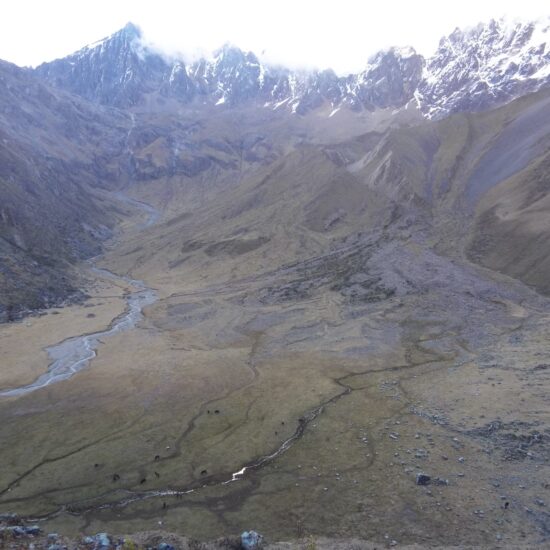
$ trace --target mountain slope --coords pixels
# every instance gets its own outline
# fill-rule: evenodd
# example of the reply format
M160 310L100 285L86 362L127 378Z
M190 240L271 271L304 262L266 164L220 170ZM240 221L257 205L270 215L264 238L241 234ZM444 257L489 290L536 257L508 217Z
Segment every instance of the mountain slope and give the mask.
M538 101L522 102L527 104L518 116L507 124L496 140L492 151L485 154L481 164L472 177L472 181L493 184L482 197L477 207L477 216L468 250L470 257L486 266L520 279L546 293L550 293L550 282L548 276L550 265L550 225L549 221L550 195L550 98L546 92Z
M191 192L174 211L174 217L151 231L151 235L130 243L113 265L126 272L138 265L137 275L162 285L172 277L198 283L207 272L209 281L222 283L326 253L350 241L381 231L402 233L453 258L466 256L480 263L536 285L539 290L547 292L547 258L550 254L545 211L548 193L545 169L550 141L550 105L547 90L482 114L457 114L438 121L418 121L413 124L383 126L345 139L336 136L321 143L314 137L321 133L327 138L327 128L310 126L307 139L291 145L272 131L271 140L275 154L253 165L236 181L200 204ZM141 191L156 196L165 184L152 180ZM232 129L228 127L225 135L219 126L217 138L228 143ZM334 127L340 126L338 120L330 119ZM285 127L292 127L292 116Z
M129 118L121 113L90 104L44 84L18 67L2 62L0 66L0 90L4 106L0 114L0 251L1 255L0 318L4 320L17 315L21 309L41 307L58 302L76 291L76 280L70 274L70 264L80 258L99 253L101 240L111 235L116 221L115 211L100 189L118 187L120 175L111 163L124 149Z

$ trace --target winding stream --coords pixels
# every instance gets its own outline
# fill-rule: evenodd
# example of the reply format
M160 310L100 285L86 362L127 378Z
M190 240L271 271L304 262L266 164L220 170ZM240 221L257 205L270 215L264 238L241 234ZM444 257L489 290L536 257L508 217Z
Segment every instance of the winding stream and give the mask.
M91 271L103 278L131 285L136 290L126 296L127 304L125 312L113 320L108 329L67 339L46 349L51 361L47 371L30 384L0 391L0 397L13 397L21 396L69 378L87 366L97 354L97 350L102 340L118 333L130 330L143 318L142 309L158 300L154 290L146 286L145 282L114 274L106 269L93 266L98 257L88 261L92 264ZM150 205L117 193L115 197L121 201L141 209L148 214L148 219L138 227L142 229L155 224L160 217L160 213Z

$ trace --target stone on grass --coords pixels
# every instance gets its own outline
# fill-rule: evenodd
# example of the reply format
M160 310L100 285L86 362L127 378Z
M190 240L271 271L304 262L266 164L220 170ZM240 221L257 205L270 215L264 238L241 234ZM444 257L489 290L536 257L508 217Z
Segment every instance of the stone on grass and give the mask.
M416 484L420 486L424 486L428 485L431 481L431 477L429 475L422 473L417 473L416 478Z
M96 550L99 550L108 548L111 546L111 542L109 537L107 533L99 533L94 537L95 539L94 543L95 541L96 547L95 545Z

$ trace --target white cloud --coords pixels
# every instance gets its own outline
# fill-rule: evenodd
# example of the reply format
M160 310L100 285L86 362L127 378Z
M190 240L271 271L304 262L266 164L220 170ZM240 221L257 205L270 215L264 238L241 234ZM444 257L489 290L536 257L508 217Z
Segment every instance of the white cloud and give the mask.
M38 1L18 0L3 6L0 22L0 58L22 65L35 65L43 61L63 56L119 29L130 20L142 27L148 40L169 51L179 51L187 53L211 51L227 41L264 55L268 60L292 66L332 67L341 72L361 69L371 54L383 47L412 45L421 53L430 53L437 45L438 39L458 26L469 26L493 17L509 16L527 19L550 13L544 2L527 0L465 0L452 4L432 0L371 2L354 0L219 0L188 1L100 0L91 1L61 0Z

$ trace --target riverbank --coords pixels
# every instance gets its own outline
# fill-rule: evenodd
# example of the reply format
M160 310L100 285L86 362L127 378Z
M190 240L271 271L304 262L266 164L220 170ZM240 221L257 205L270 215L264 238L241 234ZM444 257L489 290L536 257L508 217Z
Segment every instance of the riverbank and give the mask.
M59 315L63 311L69 320L70 327L58 322L49 323L43 322L34 323L28 320L19 324L27 328L38 325L38 339L24 330L0 330L0 339L5 340L5 350L0 356L6 363L7 380L0 379L0 398L15 397L29 393L69 378L87 366L97 355L97 349L104 339L123 331L131 330L142 318L142 309L157 300L156 293L142 282L126 276L118 275L104 268L97 267L95 263L101 259L101 255L86 262L83 275L87 278L92 278L93 282L88 290L89 299L83 304L82 309L86 309L85 320L96 319L98 314L90 309L107 303L113 305L113 300L123 300L125 309L101 308L101 314L107 309L112 316L106 327L104 315L99 323L82 323L81 312L78 307L73 307L73 316L60 309L42 312L39 319L49 314ZM138 221L136 229L140 231L157 223L160 218L160 212L150 205L129 197L120 192L113 195L118 201L136 208L145 215L145 221ZM43 352L47 353L48 369L38 374L38 361L44 361ZM10 373L17 378L26 380L25 384L10 383ZM26 358L19 351L23 347L30 351L30 357ZM29 381L29 370L37 374ZM40 345L40 352L36 350L36 345ZM22 338L27 345L23 346ZM30 368L23 368L28 364Z
M2 391L30 384L45 373L52 362L46 349L64 340L101 331L107 329L112 320L123 314L126 308L125 294L128 287L115 284L111 281L98 279L88 289L89 297L84 304L44 310L40 316L28 317L21 321L0 325L0 385Z

